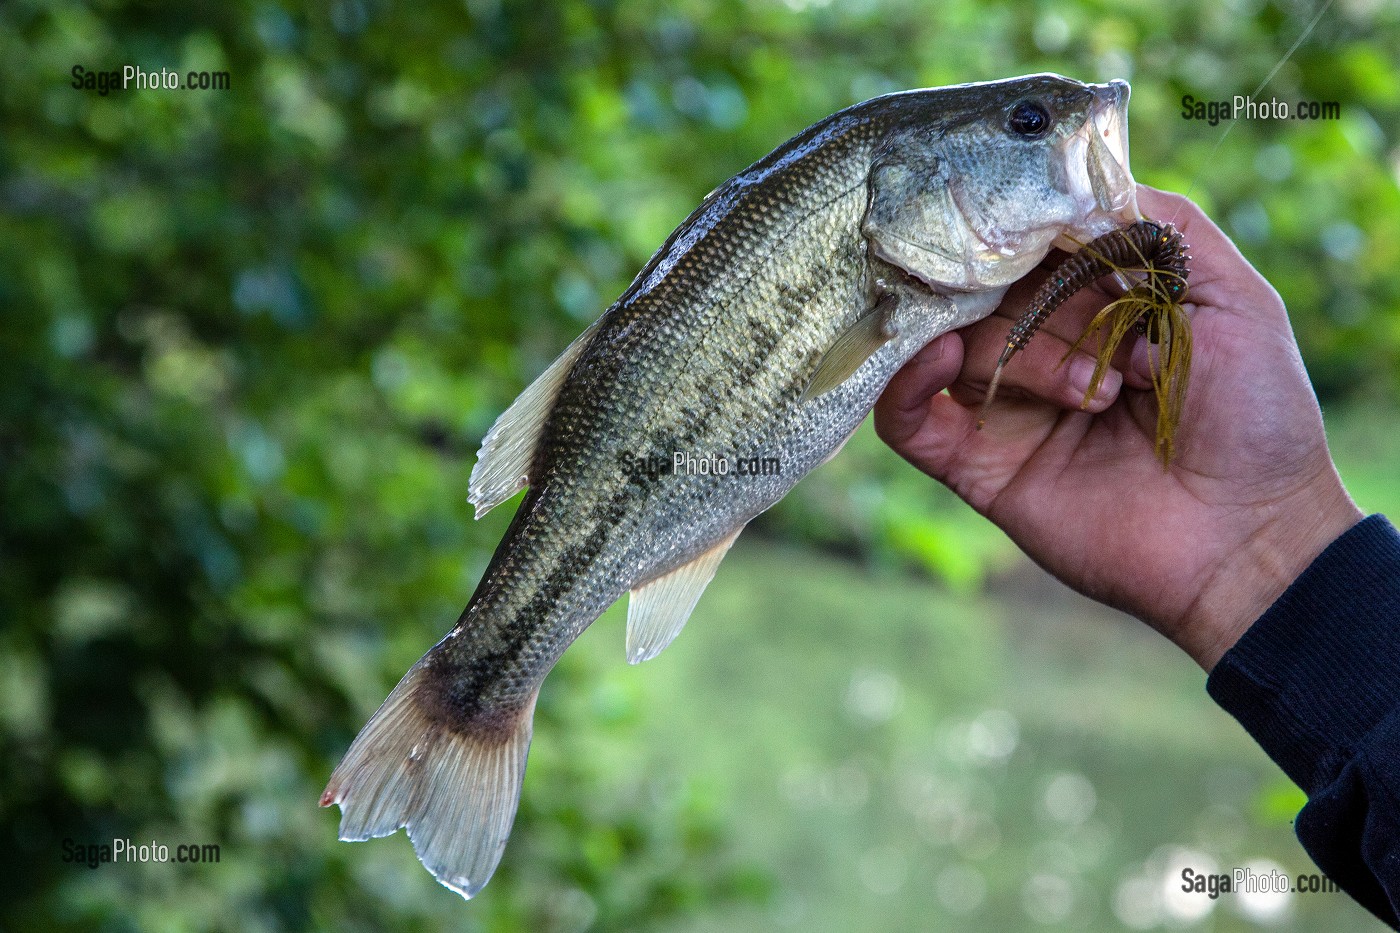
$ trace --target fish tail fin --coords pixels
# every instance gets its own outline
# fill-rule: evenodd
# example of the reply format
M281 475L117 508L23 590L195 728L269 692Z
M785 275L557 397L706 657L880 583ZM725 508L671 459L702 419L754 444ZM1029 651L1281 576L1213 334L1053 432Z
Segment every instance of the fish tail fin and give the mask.
M531 733L537 691L521 709L495 718L485 727L462 726L443 721L435 679L429 676L432 651L409 671L355 739L320 797L320 806L341 806L340 840L362 841L406 828L418 858L440 883L469 899L479 891L493 873L501 857L518 805Z

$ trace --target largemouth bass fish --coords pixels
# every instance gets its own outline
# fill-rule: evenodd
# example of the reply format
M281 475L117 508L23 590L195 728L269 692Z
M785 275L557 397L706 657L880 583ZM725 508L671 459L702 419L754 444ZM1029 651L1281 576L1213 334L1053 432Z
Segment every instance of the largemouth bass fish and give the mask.
M341 840L362 840L406 828L421 861L441 883L469 898L481 889L499 862L516 811L540 684L567 647L611 604L628 592L627 657L633 664L655 656L676 637L727 550L747 523L837 451L861 423L894 373L934 337L991 314L1007 290L1058 244L1070 248L1139 218L1128 163L1126 83L1094 85L1050 75L890 94L842 110L810 127L716 189L675 231L626 290L504 413L485 437L468 491L479 516L528 485L529 490L457 625L408 672L352 744L320 801L342 807Z

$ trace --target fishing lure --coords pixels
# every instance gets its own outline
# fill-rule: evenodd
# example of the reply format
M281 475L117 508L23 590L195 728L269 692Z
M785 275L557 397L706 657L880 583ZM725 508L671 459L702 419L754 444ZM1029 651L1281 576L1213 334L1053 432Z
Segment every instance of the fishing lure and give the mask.
M1083 403L1085 407L1095 395L1112 358L1130 328L1146 336L1158 347L1153 363L1153 384L1159 407L1156 441L1156 451L1166 465L1174 455L1173 438L1179 421L1189 375L1191 343L1189 320L1180 306L1186 295L1190 256L1179 231L1172 224L1141 220L1093 239L1059 266L1034 295L1026 311L1013 325L990 382L978 424L980 429L999 385L1004 368L1014 355L1026 346L1051 313L1080 290L1109 273L1143 276L1142 281L1099 312L1064 357L1078 349L1090 334L1108 328L1098 350L1095 370Z

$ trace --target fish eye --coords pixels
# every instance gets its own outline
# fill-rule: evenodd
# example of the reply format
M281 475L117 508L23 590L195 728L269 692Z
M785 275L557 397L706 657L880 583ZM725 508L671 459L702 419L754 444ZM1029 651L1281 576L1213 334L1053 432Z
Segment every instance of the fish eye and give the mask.
M1043 103L1033 100L1024 100L1015 104L1011 109L1008 120L1009 129L1015 134L1028 139L1038 139L1048 132L1052 124L1051 117L1048 109Z

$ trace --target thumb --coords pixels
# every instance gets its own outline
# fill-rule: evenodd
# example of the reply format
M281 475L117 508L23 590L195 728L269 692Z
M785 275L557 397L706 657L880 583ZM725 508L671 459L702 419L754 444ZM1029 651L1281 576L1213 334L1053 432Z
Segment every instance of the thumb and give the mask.
M957 332L949 332L937 338L916 354L893 378L877 402L875 408L875 425L878 436L889 446L902 453L902 447L916 435L927 418L930 400L956 380L962 368L964 351L963 341Z

